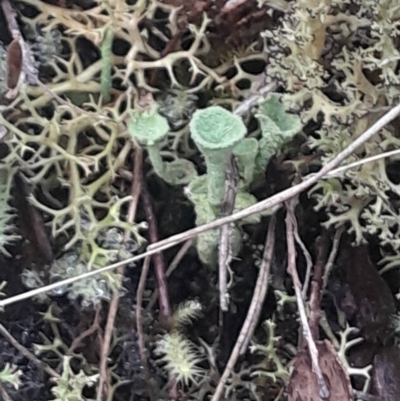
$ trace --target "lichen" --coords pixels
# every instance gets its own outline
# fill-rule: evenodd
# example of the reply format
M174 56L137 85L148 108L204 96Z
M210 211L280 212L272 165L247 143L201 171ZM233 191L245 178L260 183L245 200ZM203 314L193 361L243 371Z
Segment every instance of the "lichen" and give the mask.
M277 80L285 90L283 99L290 109L298 111L304 124L314 122L322 126L307 137L307 144L312 151L320 155L320 165L324 164L344 148L375 122L386 109L398 103L399 97L397 68L399 57L398 44L400 11L396 1L355 1L350 8L349 3L326 0L311 7L309 1L302 0L291 5L281 20L280 26L274 31L265 31L266 47L270 52L267 74ZM392 205L399 193L399 186L388 173L388 166L397 161L396 157L374 161L346 171L337 176L318 183L308 194L317 201L316 210L326 210L328 215L325 225L329 227L346 224L356 243L362 243L369 234L378 235L382 246L389 245L398 253L398 226L395 220L399 217ZM388 126L346 160L345 165L384 151L395 149L400 145L392 126Z
M230 112L218 106L212 106L206 109L196 111L190 123L191 134L193 139L205 157L207 168L207 190L208 202L213 206L217 206L221 205L224 195L226 163L234 148L244 137L247 129L241 119Z

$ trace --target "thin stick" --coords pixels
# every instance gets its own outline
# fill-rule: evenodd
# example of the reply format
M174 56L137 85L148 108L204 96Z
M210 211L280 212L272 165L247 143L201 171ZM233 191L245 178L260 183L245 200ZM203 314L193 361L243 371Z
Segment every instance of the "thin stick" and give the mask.
M89 336L98 330L100 326L99 321L100 313L101 309L99 306L96 310L94 319L92 323L88 329L83 332L77 337L74 339L71 345L66 353L68 355L72 355L75 349L80 345L84 338L88 337Z
M265 96L269 92L271 92L276 89L277 85L276 81L266 84L268 85L261 86L264 82L266 76L262 76L261 79L262 80L261 85L257 85L260 87L254 89L255 93L251 95L246 99L235 109L234 114L241 116L248 112L252 107L256 105L261 98Z
M160 251L153 255L152 261L153 260L159 294L160 319L163 324L167 325L171 316L171 310L165 272L165 264L163 255ZM157 224L149 193L144 181L142 181L141 200L142 198L143 207L149 227L149 235L151 243L158 243L158 233Z
M104 397L107 398L108 387L106 384L108 380L107 367L107 362L109 353L113 330L119 302L119 294L114 294L110 302L108 314L100 357L99 370L100 375L96 401L101 401L104 392ZM139 198L141 189L141 174L143 155L142 148L136 147L135 154L132 189L131 187L132 202L130 202L127 219L128 222L133 223L136 213ZM123 265L118 268L118 272L122 277L125 272L125 266ZM124 239L125 241L129 240L131 234L127 229L124 234Z
M357 390L353 390L353 395L358 399L360 399L366 401L382 401L380 397L366 393Z
M0 384L0 399L2 399L4 401L13 401L11 397L8 394L1 383Z
M184 243L168 267L166 274L168 278L178 266L180 262L187 252L192 245L193 243L193 239L190 239Z
M166 276L164 256L162 252L157 252L152 257L156 278L159 295L158 299L159 301L159 319L161 323L166 329L170 329L171 319L171 309ZM142 184L141 197L143 209L147 219L150 243L158 243L158 230L156 217L153 208L150 195L145 181L142 176ZM169 389L169 396L171 400L178 400L178 391L176 383L172 376L170 375L168 383ZM139 309L142 305L138 305Z
M340 167L332 171L326 175L326 178L336 177L338 176L347 170L361 166L366 164L372 162L385 158L388 158L400 154L400 149L396 149L396 150L385 152L365 158L361 160Z
M252 337L260 316L261 310L263 306L268 289L269 275L271 268L273 257L274 243L270 244L268 243L270 235L270 231L268 231L261 264L260 266L258 278L256 284L252 302L250 306L250 312L254 307L253 317L248 327L245 339L241 347L240 352L241 355L245 353ZM270 227L271 225L271 230L275 228L276 222L276 215L274 214L271 218Z
M20 35L19 28L18 24L15 17L15 13L9 1L7 0L3 0L1 5L3 10L4 15L6 18L8 27L10 31L12 37L14 37Z
M310 321L309 323L311 332L314 340L317 341L319 338L319 324L321 317L321 305L323 277L324 268L326 260L327 248L327 244L326 231L324 231L323 236L317 239L318 254L316 262L314 266L313 273L311 285L311 291L309 304L310 306Z
M220 306L221 311L225 312L228 311L229 299L229 295L227 291L227 273L229 265L232 259L231 240L231 236L232 228L230 224L221 226L219 236L218 257L219 273L219 284ZM220 217L231 215L233 212L236 198L238 182L239 182L239 175L237 166L232 156L227 163L225 187L224 200L221 209Z
M344 231L344 226L342 226L336 230L333 242L331 251L324 269L324 271L322 289L323 291L326 288L330 274L331 271L339 249L341 237Z
M294 231L295 235L295 239L297 243L300 247L306 260L306 273L302 289L302 293L304 300L307 295L310 280L312 268L313 265L311 256L307 248L301 238L298 232L298 226L297 221L294 222L295 226L295 230Z
M32 353L20 344L7 330L1 323L0 325L0 332L10 343L13 346L25 357L32 362L41 369L45 371L51 376L55 378L60 378L60 375L48 365L39 359Z
M267 274L272 259L275 242L275 227L276 217L272 216L269 226L263 257L263 264L264 268L260 269L255 290L253 296L246 318L226 366L211 401L218 401L222 394L226 383L233 369L240 354L244 349L243 345L248 341L249 333L253 329L254 321L258 318L257 314L259 313L261 306L259 302L265 294L267 289L265 283L265 277Z
M141 360L144 370L146 383L148 387L148 391L151 401L153 398L153 392L150 385L150 374L147 362L145 341L144 338L145 337L143 329L142 314L142 308L143 296L146 282L150 266L151 257L147 256L144 261L137 290L136 303L136 326L138 337L138 343Z
M186 254L189 249L192 245L194 240L190 239L184 243L168 267L166 272L166 276L168 279L178 266L182 259ZM158 289L156 288L153 292L148 304L146 307L145 312L149 312L153 307L158 297Z
M312 335L308 322L303 298L301 290L301 283L297 273L296 262L296 255L294 229L295 228L294 221L295 218L294 213L294 200L292 200L287 202L286 228L287 234L288 264L288 272L292 278L294 286L301 324L303 335L307 342L310 354L312 365L312 371L316 374L319 387L319 394L321 398L325 399L329 397L330 393L319 365L319 355L318 350L314 341Z
M24 300L75 282L80 280L110 271L127 264L143 259L147 256L160 252L192 238L206 231L220 227L222 225L234 222L278 205L307 189L329 173L360 146L366 142L400 114L400 104L386 114L371 127L329 162L323 166L321 170L317 173L306 176L303 182L278 193L252 206L230 215L170 237L166 239L150 245L147 252L114 264L67 279L11 297L0 301L0 308L10 304Z

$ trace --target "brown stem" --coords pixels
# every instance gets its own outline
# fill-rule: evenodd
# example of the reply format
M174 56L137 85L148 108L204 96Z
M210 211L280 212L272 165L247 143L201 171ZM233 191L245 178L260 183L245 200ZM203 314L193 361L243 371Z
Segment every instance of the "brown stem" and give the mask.
M149 395L151 401L154 399L153 394L152 388L150 384L150 374L147 362L145 340L145 334L143 330L142 307L143 295L150 265L150 256L145 258L143 265L137 290L136 299L136 326L138 337L138 342L141 360L142 364L144 368L144 372Z
M159 295L160 322L167 326L171 316L171 311L167 286L167 281L165 271L165 264L163 255L160 251L152 256L156 276ZM150 244L158 243L158 233L157 224L148 190L145 181L142 176L142 183L141 198L144 210L149 227L149 234Z
M100 326L99 322L101 307L100 307L96 309L96 310L93 322L92 323L88 329L83 332L77 337L74 339L71 345L66 353L68 355L72 355L76 348L80 346L85 338L91 335L96 332L99 328Z
M48 373L51 377L59 379L60 375L48 365L39 359L32 353L18 342L7 330L4 326L0 324L0 334L4 336L11 344L13 346L24 356L38 367L42 369Z
M108 376L107 373L107 365L108 357L114 324L119 302L119 294L114 294L110 302L109 309L103 341L103 345L101 351L99 369L100 375L97 396L97 401L101 401L102 397L106 398L108 389L106 385ZM127 220L131 223L133 223L135 216L141 187L142 149L136 147L135 156L132 187L131 192L133 198L129 206L129 208ZM125 265L124 265L117 270L119 274L124 275L125 269ZM124 239L129 240L130 233L125 232Z
M315 342L319 339L319 323L321 316L320 301L321 303L322 294L323 274L327 256L327 241L326 232L324 232L323 236L317 239L318 254L316 262L314 268L313 276L311 284L310 305L310 317L309 322L311 333Z

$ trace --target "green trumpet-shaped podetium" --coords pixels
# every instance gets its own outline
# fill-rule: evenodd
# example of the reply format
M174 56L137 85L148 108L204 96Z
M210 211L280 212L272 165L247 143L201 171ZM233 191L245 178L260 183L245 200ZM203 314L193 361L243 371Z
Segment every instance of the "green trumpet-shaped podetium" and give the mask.
M194 205L196 216L196 225L199 226L213 221L218 217L214 207L208 202L207 189L207 175L202 175L194 179L189 185L186 191L186 195ZM214 229L201 234L197 238L196 246L199 257L202 262L209 266L215 266L218 260L219 229ZM233 257L237 256L240 251L242 242L240 228L243 225L260 223L262 216L271 214L276 208L272 209L274 210L269 209L265 212L252 215L238 221L232 226L230 231L231 235L231 252ZM240 211L257 203L257 198L242 189L238 191L235 201L234 212Z
M193 163L188 160L184 159L178 159L171 162L166 163L166 170L164 180L172 185L186 185L192 181L197 176L197 172Z
M165 170L165 166L161 156L161 148L160 143L167 135L169 131L169 127L167 119L158 114L157 109L153 107L148 110L134 110L131 114L131 118L128 127L129 134L139 142L146 146L148 154L154 170L156 174L163 178Z
M218 260L218 252L219 234L220 236L219 230L210 230L210 231L203 233L198 236L196 245L200 261L206 265L212 267L216 267ZM242 240L242 236L240 230L236 226L232 226L230 232L230 251L232 256L234 257L238 255L241 249Z
M227 158L231 154L234 147L243 139L246 132L246 128L240 117L236 116L232 113L219 106L212 106L202 110L198 110L194 113L190 123L191 136L205 158L207 169L207 190L208 202L213 206L219 206L223 200L225 184L225 170Z
M254 138L245 138L237 145L233 148L233 153L236 158L239 170L243 178L244 183L246 186L250 185L253 180L254 171L255 167L255 162L258 151L258 141Z
M181 185L188 184L197 174L194 166L190 161L182 159L175 160L168 163L163 161L161 154L161 143L166 137L169 131L169 125L167 119L159 114L154 106L148 110L143 111L136 110L131 113L131 118L128 127L129 134L139 142L146 146L150 161L156 174L170 184L175 185Z
M273 93L270 97L261 103L259 111L256 115L260 123L262 133L262 137L259 143L259 151L256 160L256 171L258 175L263 173L271 157L279 151L281 147L291 140L302 128L301 120L299 116L289 113L287 105L281 101L280 96Z

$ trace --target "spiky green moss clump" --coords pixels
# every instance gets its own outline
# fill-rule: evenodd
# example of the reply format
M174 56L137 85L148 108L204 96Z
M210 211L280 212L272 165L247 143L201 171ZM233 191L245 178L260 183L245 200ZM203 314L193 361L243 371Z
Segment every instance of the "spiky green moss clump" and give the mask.
M198 352L196 346L180 333L176 332L164 335L158 344L158 348L160 352L164 353L163 361L165 362L165 368L177 382L181 382L185 385L189 385L191 381L195 381L203 376L205 371L198 366L202 359Z
M199 348L186 337L182 332L183 326L190 323L201 314L201 306L199 302L195 301L189 301L178 307L172 318L172 329L169 333L165 334L157 344L156 353L162 355L161 361L164 363L164 367L175 381L188 385L193 381L195 382L200 378L204 376L204 370L199 365L203 359L199 352Z

